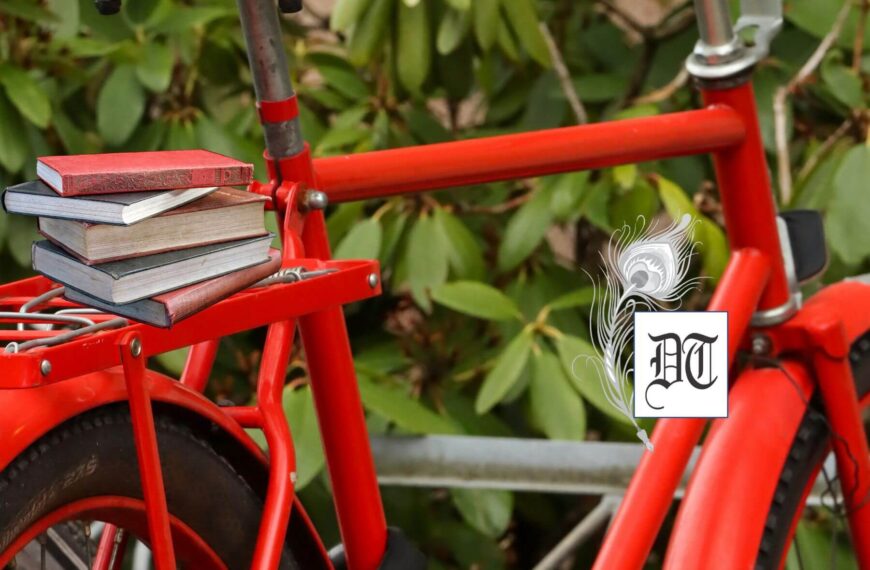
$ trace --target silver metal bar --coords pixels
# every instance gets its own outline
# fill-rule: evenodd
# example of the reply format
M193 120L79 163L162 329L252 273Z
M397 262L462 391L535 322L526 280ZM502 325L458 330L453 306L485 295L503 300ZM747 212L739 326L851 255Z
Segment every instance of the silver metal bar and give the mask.
M5 348L6 353L17 353L38 347L47 347L62 344L76 338L97 332L103 330L118 328L129 325L128 319L120 318L115 318L78 329L66 332L56 336L38 339L33 340L21 343L11 342Z
M5 312L0 310L0 319L17 319L21 323L52 323L85 326L90 326L94 324L91 320L87 318L67 315L61 315L50 313Z
M387 485L481 488L572 494L623 494L643 453L643 446L627 443L580 442L531 439L463 436L376 437L371 441L380 483ZM693 465L698 450L691 459Z
M594 509L589 512L532 570L558 570L560 564L574 552L613 516L621 501L620 497L605 495Z
M24 313L29 312L34 308L46 302L63 294L65 290L64 286L54 289L52 289L32 299L21 306L19 310ZM16 327L19 331L25 330L26 326L24 323L18 323Z
M697 18L700 38L703 43L712 48L718 48L726 46L732 43L735 37L729 12L727 0L694 0L695 11Z
M289 69L283 46L279 18L274 0L237 0L241 23L247 47L249 62L258 101L280 101L292 97L294 93L289 76ZM285 158L299 153L303 148L304 142L301 135L298 117L290 121L263 124L264 135L269 155L274 158Z
M465 436L372 436L371 445L380 484L387 485L423 487L478 488L550 493L623 495L644 451L643 445L630 443L581 442L530 439ZM681 498L700 451L697 446L674 498ZM818 505L826 483L820 475L807 504ZM830 460L826 463L829 474L835 471Z

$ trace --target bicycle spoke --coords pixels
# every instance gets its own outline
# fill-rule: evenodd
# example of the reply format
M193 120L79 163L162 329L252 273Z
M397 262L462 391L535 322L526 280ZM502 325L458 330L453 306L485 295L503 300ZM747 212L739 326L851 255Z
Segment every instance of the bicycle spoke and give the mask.
M82 521L83 529L84 534L86 538L85 548L86 552L87 564L88 568L92 568L91 551L91 526L90 522L86 522Z
M116 533L114 539L114 543L112 552L109 563L109 568L112 569L115 567L116 560L120 546L123 540L125 530L119 528Z
M40 566L41 570L46 570L46 558L47 542L47 538L45 534L41 534L38 539L40 546Z

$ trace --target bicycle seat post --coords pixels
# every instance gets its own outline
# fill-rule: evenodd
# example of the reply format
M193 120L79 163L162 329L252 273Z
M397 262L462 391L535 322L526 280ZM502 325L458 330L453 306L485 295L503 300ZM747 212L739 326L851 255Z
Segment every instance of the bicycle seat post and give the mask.
M247 47L249 62L256 94L258 102L278 102L287 100L294 96L286 55L283 48L279 18L274 0L237 0L241 23ZM265 122L263 126L268 154L275 160L297 155L304 149L304 142L301 136L298 117L278 122Z

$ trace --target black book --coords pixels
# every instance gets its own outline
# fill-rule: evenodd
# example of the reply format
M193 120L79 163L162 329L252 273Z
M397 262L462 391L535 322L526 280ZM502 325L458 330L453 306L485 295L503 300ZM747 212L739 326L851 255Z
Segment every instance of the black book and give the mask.
M78 197L61 197L42 181L30 181L7 188L3 195L2 205L9 213L74 220L93 223L120 225L129 225L173 209L203 197L215 191L218 187L210 187L162 191L93 195Z
M269 247L272 239L272 234L265 236L209 245L89 266L79 261L61 248L46 240L34 242L32 252L33 269L51 279L107 302L121 304L147 298L265 262L268 258Z

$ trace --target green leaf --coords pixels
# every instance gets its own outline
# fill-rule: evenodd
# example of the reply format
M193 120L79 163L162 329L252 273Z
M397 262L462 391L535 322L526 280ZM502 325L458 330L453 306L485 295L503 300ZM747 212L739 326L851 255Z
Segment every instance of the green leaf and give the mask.
M25 118L38 127L44 128L48 125L51 115L51 105L46 93L32 76L23 70L8 64L0 65L0 82L3 86L9 99Z
M566 293L546 305L553 311L579 307L590 306L594 300L595 294L595 288L591 286L582 288Z
M851 109L855 109L864 107L864 97L861 78L849 68L837 61L833 58L829 58L822 66L821 71L821 75L825 84L834 96L842 103Z
M0 132L0 165L8 172L14 174L21 170L29 154L29 146L24 135L24 125L19 114L1 91L0 93Z
M495 366L487 375L477 395L475 409L479 415L487 412L504 399L517 381L525 368L532 345L532 335L528 330L523 330L505 347L499 356Z
M328 85L352 101L358 101L367 98L370 93L368 86L363 82L359 75L347 61L333 54L322 52L315 52L308 55L308 59L316 66Z
M427 291L444 283L447 279L449 266L449 252L443 234L432 216L425 215L417 220L410 232L405 253L405 259L411 291L415 301L427 312L431 312L431 303L427 295Z
M339 244L335 251L334 257L338 259L374 259L378 257L381 247L383 234L380 222L374 218L366 218L352 227L345 237Z
M358 371L358 378L362 400L365 407L388 419L403 429L413 433L422 434L458 434L462 432L452 420L438 414L411 397L404 388L376 382L362 371Z
M400 2L399 5L396 53L397 69L399 80L411 92L417 94L428 75L431 63L431 42L427 6L424 2L411 7L405 2Z
M446 0L447 4L454 9L460 11L467 11L471 8L472 0Z
M651 220L659 210L660 205L656 191L647 182L639 184L627 193L618 196L610 203L610 222L613 227L620 227L625 224L633 227L639 218L646 220Z
M608 102L622 95L627 90L627 81L625 77L616 74L591 73L575 78L573 81L575 87L581 100L587 103L599 103Z
M524 130L533 130L553 128L560 126L565 116L567 109L565 98L560 89L557 75L552 70L541 74L534 83L529 93L525 111L520 124Z
M469 525L488 537L497 538L505 532L510 522L513 509L513 495L510 491L476 489L452 488L450 492L453 503L464 519Z
M538 18L533 0L507 0L502 4L512 26L525 50L541 65L550 68L551 62L550 54L539 26Z
M839 167L833 179L833 193L826 217L826 226L831 248L844 262L851 264L859 263L870 255L870 240L865 238L870 235L870 201L867 197L867 184L870 179L870 146L859 144L849 150Z
M625 190L629 190L633 188L638 178L638 169L636 164L617 165L612 170L614 180L619 186Z
M568 335L563 335L557 339L556 344L558 354L566 375L580 394L596 408L616 420L626 425L632 425L630 420L615 409L606 398L599 373L601 369L600 362L600 355L592 345L582 339Z
M337 31L348 31L353 25L357 23L372 3L372 0L337 0L330 17L330 29Z
M447 55L453 52L461 43L468 33L470 28L471 22L470 12L451 8L447 10L439 25L436 43L438 53L442 55Z
M557 356L545 350L533 357L531 382L529 387L530 409L533 422L549 439L576 440L581 441L585 438L586 426L586 415L582 400L572 387Z
M500 0L473 0L472 5L475 35L478 43L484 51L488 51L495 43L498 36L498 32L500 24L499 10Z
M53 37L59 39L67 39L73 37L78 33L80 17L80 5L78 1L72 0L48 0L47 6L57 19L51 26Z
M371 8L364 11L359 21L355 26L348 45L349 58L352 63L359 66L369 63L377 50L383 43L387 36L386 30L391 18L392 11L394 4L394 0L373 0Z
M180 377L186 364L189 348L183 348L156 355L156 360L170 373L176 377Z
M18 215L13 215L8 217L7 237L7 242L9 250L13 258L18 265L24 267L29 267L31 264L31 252L33 242L41 239L40 235L37 231L36 218Z
M136 74L139 80L145 87L154 92L162 92L167 90L171 81L174 58L172 50L166 45L152 41L144 45L142 52L143 58L136 67Z
M104 84L99 94L97 102L97 122L98 130L108 144L115 146L121 145L128 140L139 123L145 109L145 92L136 77L134 67L127 65L122 65L115 69Z
M314 403L310 387L306 385L295 389L290 386L285 387L282 398L283 408L291 430L296 458L297 478L295 487L297 491L301 490L322 471L325 463L325 458L322 448Z
M588 170L581 172L575 172L558 175L549 178L552 189L552 194L550 208L555 216L561 220L573 220L582 213L581 208L583 203L588 195L588 182L590 174Z
M10 16L37 23L50 22L54 22L58 20L58 16L40 6L32 0L0 0L0 13L4 13ZM64 0L68 2L72 2L75 0Z
M501 271L508 271L516 267L532 253L542 241L553 220L553 213L550 209L551 194L540 188L511 218L506 227L503 239L498 252L498 266Z
M160 0L141 0L134 2L123 2L122 8L122 12L128 22L133 26L140 26L146 23L159 5Z
M468 315L489 320L508 320L522 317L519 308L512 300L499 290L480 282L474 281L458 281L450 283L446 283L432 290L432 299L449 308Z
M448 246L449 263L456 277L461 279L480 280L484 277L485 268L482 250L475 236L458 218L441 208L435 210L435 219L443 233Z
M658 184L659 195L666 210L673 220L677 220L684 214L689 213L697 223L693 237L699 244L699 248L703 261L703 269L706 274L716 280L723 274L729 255L727 241L723 231L709 219L703 216L697 211L684 191L674 183L664 177L658 177Z

